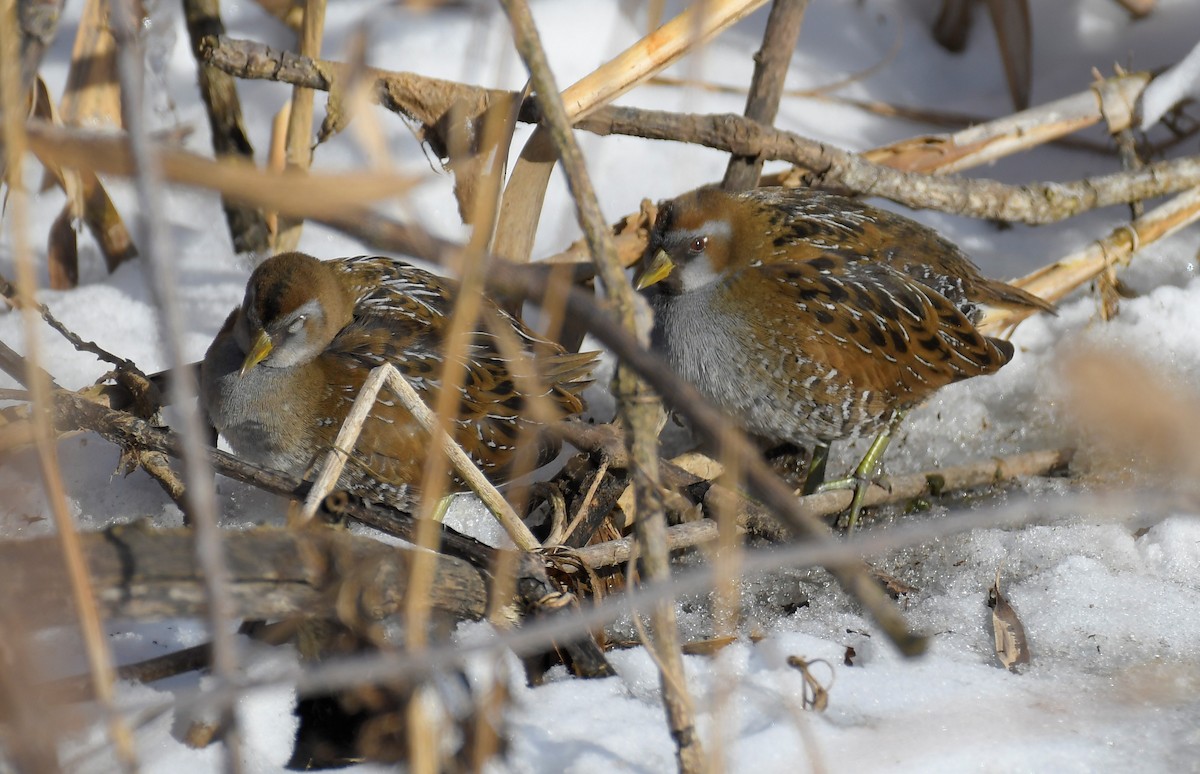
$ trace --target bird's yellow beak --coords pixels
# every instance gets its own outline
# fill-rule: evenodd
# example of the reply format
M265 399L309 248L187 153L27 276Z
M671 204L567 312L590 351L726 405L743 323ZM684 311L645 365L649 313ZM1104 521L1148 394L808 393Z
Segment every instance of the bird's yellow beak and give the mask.
M639 291L654 285L669 276L675 266L675 262L671 258L664 250L659 248L650 264L641 271L634 279L635 288Z
M270 354L273 348L273 344L269 335L264 331L260 332L255 340L240 369L239 376L242 377L263 360Z

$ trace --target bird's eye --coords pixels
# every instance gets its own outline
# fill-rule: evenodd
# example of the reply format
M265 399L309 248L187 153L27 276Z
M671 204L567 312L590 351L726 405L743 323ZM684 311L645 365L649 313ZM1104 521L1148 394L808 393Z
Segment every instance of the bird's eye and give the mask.
M688 249L691 254L696 255L701 253L706 249L708 241L708 236L702 236L694 239L690 244Z
M307 315L299 315L287 328L288 333L293 334L298 333L304 326L307 319Z

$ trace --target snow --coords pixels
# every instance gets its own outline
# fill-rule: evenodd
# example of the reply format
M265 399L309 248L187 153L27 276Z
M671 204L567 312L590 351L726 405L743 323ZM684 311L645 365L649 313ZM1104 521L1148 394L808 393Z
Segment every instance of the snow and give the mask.
M1156 124L1166 112L1180 102L1200 96L1200 44L1197 45L1185 58L1155 79L1154 83L1148 86L1143 96L1141 128L1145 130Z
M1170 371L1192 392L1200 382L1200 284L1196 278L1200 230L1195 227L1140 252L1123 278L1137 293L1110 323L1099 322L1095 297L1083 292L1062 303L1057 317L1031 319L1016 332L1017 357L997 375L951 386L909 417L886 464L897 473L1023 451L1078 444L1080 480L1033 480L1009 489L995 500L1039 515L1039 504L1056 503L1055 514L1022 528L976 528L886 554L877 566L918 588L904 602L911 626L931 635L930 652L920 659L903 659L822 572L784 568L746 581L742 591L747 636L713 657L684 658L702 740L728 771L1198 771L1200 766L1200 527L1195 506L1143 510L1122 522L1070 504L1082 488L1127 480L1148 487L1144 472L1104 468L1071 418L1064 363L1077 351L1102 346ZM1011 112L991 24L980 10L966 53L951 56L933 44L929 31L937 3L811 3L788 81L790 89L816 88L891 59L838 94L993 118ZM611 654L619 678L584 682L554 671L548 684L529 689L508 657L510 750L494 772L666 771L675 765L654 667L643 647ZM520 89L526 76L507 40L507 23L491 3L413 13L373 0L343 0L329 7L324 54L341 59L365 24L374 66ZM1111 0L1033 3L1034 105L1086 89L1093 68L1159 69L1180 62L1196 43L1200 6L1189 0L1161 0L1148 18L1134 22ZM198 359L240 296L253 261L233 254L218 201L207 193L176 188L165 199L187 328L186 353ZM68 292L43 291L39 297L71 328L152 372L166 365L141 267L135 261L109 276L87 235L81 237L81 287ZM635 211L642 197L663 198L721 177L726 159L714 151L675 144L579 135L607 218ZM1043 228L1003 228L938 213L914 213L966 248L989 275L1018 276L1088 244L1128 218L1127 208L1112 208ZM178 525L179 513L142 472L114 479L117 451L85 435L60 444L72 512L82 530L137 516ZM533 8L563 88L636 39L644 25L640 4L576 0L543 0ZM247 677L284 676L268 690L248 693L241 702L247 771L279 771L290 750L296 653L242 642ZM162 72L148 83L156 128L190 127L187 147L205 153L209 135L178 7L164 2L154 8L148 40ZM789 97L780 110L778 125L842 147L862 149L937 129L878 117L838 103ZM380 111L394 165L427 180L402 210L441 235L464 238L447 175L437 174L400 121ZM747 84L767 13L760 11L669 73L726 84ZM49 535L35 458L23 453L0 466L0 537ZM180 741L188 717L169 710L137 726L138 753L147 772L208 771L220 767L219 750L193 750ZM1115 158L1049 146L975 172L1004 181L1068 180L1117 170ZM1031 643L1032 663L1018 675L1000 668L992 652L986 592L998 569ZM123 664L204 640L199 622L112 623L110 644ZM741 112L743 96L647 85L623 97L620 103L678 111ZM80 388L100 378L107 369L42 329L43 362L65 388ZM555 173L534 252L549 255L579 235L565 186ZM283 506L276 498L220 481L221 503L231 526L281 522ZM209 679L192 675L149 686L121 683L118 702L139 719L148 708L192 696ZM278 83L240 84L247 125L262 161L270 119L289 95ZM249 0L222 3L229 35L290 47L289 34ZM57 629L36 636L47 678L76 673L84 667L76 633ZM85 727L62 751L72 771L106 771L113 765L102 723ZM351 131L315 151L318 170L359 169L367 158ZM53 93L61 93L80 4L72 3L44 70ZM365 250L345 236L308 224L300 248L325 258ZM801 709L803 678L787 657L803 657L830 693L824 714ZM28 233L37 247L63 203L52 191L32 198ZM702 594L679 603L686 638L710 636L714 623ZM470 498L458 498L448 519L499 540ZM885 518L880 529L902 529L908 520L952 523L957 512L938 504L926 514ZM18 314L0 314L0 340L19 350L25 346ZM110 191L131 224L137 216L129 186L112 180ZM485 624L472 624L456 635L466 645L496 636ZM0 244L0 273L13 276L11 224ZM1194 67L1188 84L1154 89L1156 104L1168 104L1194 84ZM983 514L993 503L962 496L953 506ZM830 467L847 466L862 449L841 449ZM847 646L855 649L854 667L842 665ZM1175 152L1196 152L1193 137ZM41 173L31 161L27 181Z

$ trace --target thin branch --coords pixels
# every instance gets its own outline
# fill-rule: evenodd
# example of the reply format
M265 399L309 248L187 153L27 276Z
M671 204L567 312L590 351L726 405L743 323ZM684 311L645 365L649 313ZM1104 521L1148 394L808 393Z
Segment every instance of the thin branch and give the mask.
M167 181L213 190L232 200L258 206L272 206L301 218L331 210L345 212L410 190L419 180L388 173L300 174L293 172L277 172L256 168L253 164L230 157L214 160L192 153L148 143L148 152ZM26 124L29 147L40 157L66 167L126 177L133 176L134 160L127 135L56 127L40 122Z
M773 0L761 48L754 57L755 67L747 97L745 116L766 125L773 125L777 113L788 69L799 35L808 0ZM735 155L729 160L722 186L729 190L743 190L757 186L763 163L761 158Z
M54 316L47 306L35 301L33 307L41 317L43 321L70 343L76 351L93 354L99 359L122 369L141 374L141 372L133 362L127 359L113 354L92 341L84 339L72 331ZM22 300L15 287L0 275L0 294L16 307L20 307Z
M879 196L916 209L928 208L972 217L1039 225L1057 222L1096 209L1174 193L1200 184L1200 156L1190 156L1149 165L1141 170L1114 173L1061 183L1036 183L1014 186L983 178L939 177L897 170L886 165L870 163L857 154L753 122L737 115L694 115L614 107L602 114L609 125L601 126L596 115L580 126L598 134L624 134L656 139L693 142L719 150L791 162L808 171L800 175L792 173L771 182L793 185L809 184L835 187L864 195Z
M604 283L606 294L625 330L637 334L632 291L625 279L612 238L598 204L589 174L573 132L565 99L561 97L526 0L501 0L512 25L515 44L530 73L534 89L546 121L543 126L558 153L594 263ZM630 457L633 463L637 508L635 532L642 554L642 575L654 581L664 581L670 577L665 518L658 497L657 420L661 410L645 383L625 365L619 363L613 385L618 415L627 426ZM675 742L679 769L684 772L700 772L708 769L695 724L693 703L687 689L673 601L656 606L653 617L663 696L671 734ZM582 97L569 98L576 116L585 110Z

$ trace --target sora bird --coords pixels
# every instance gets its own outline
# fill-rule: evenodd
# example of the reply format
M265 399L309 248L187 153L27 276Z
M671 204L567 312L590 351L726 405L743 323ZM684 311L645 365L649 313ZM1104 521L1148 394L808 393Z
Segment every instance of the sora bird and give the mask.
M814 449L805 493L818 491L829 442L880 433L854 474L820 488L855 488L847 524L855 525L865 493L893 429L905 412L948 383L995 372L1013 357L1009 342L984 336L975 328L997 309L1052 309L1047 303L1015 287L984 277L957 246L915 221L848 198L812 190L765 188L736 192L707 187L680 196L660 208L636 285L647 297L654 314L652 345L674 370L755 435Z
M212 423L239 456L302 478L321 454L331 449L346 415L372 369L386 363L393 365L431 405L438 390L448 347L447 339L458 286L453 281L386 257L357 256L324 261L292 251L267 259L250 276L242 305L231 313L205 355L201 371L201 396ZM461 356L465 371L453 435L476 464L496 483L546 462L558 451L557 443L535 433L536 423L526 416L531 399L544 399L563 418L583 411L581 392L589 384L596 353L574 354L539 336L485 297L480 319L494 319L511 328L512 338L531 358L534 368L522 378L486 324L472 332ZM409 411L382 396L373 407L338 485L369 498L383 491L394 497L410 497L422 474L429 440ZM536 438L536 448L521 455L522 440Z

